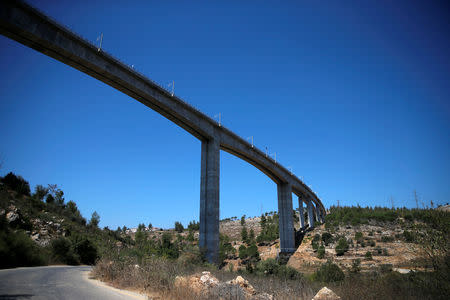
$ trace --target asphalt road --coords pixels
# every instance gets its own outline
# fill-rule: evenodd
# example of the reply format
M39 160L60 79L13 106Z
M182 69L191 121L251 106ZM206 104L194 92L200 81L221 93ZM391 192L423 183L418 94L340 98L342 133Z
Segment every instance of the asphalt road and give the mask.
M94 280L88 279L88 274L92 268L88 266L51 266L47 267L41 267L23 268L0 270L0 300L37 299L68 299L72 300L89 299L109 299L113 300L146 299L136 294L111 288Z

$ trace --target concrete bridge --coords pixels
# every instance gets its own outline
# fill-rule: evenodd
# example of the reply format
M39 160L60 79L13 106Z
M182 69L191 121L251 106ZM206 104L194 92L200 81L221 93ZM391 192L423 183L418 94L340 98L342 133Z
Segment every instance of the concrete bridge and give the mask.
M0 5L0 33L16 41L77 69L103 82L135 99L159 113L201 140L200 234L199 246L206 251L206 257L211 262L217 262L219 243L219 190L220 150L223 150L246 161L260 170L277 184L279 221L280 245L280 253L291 253L295 251L292 193L298 197L300 211L303 212L303 202L307 205L310 227L314 227L314 219L322 221L325 215L325 208L316 194L297 177L270 157L231 131L149 79L110 55L29 5L19 1L1 0ZM300 216L301 226L305 225L302 212Z

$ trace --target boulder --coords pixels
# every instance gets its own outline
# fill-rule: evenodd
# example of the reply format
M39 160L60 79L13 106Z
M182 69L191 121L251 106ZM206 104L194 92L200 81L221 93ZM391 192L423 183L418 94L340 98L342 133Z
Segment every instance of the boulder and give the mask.
M334 293L334 292L326 287L323 287L314 297L312 300L339 300L342 298L338 296Z
M236 278L225 283L228 283L226 284L236 285L240 286L246 292L252 295L256 294L256 292L252 285L248 284L250 283L242 277L241 276L237 276Z

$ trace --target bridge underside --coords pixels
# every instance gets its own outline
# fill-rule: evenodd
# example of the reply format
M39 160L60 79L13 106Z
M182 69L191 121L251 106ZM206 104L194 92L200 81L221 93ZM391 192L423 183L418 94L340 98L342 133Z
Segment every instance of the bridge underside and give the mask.
M284 253L295 251L292 200L292 194L297 195L303 213L303 202L307 204L309 227L314 227L314 218L322 222L325 215L325 209L321 202L308 186L285 168L252 145L188 104L157 85L152 81L116 59L25 3L12 1L0 1L0 33L16 41L77 69L128 95L164 116L202 141L201 162L200 217L200 247L205 250L207 259L211 262L217 262L219 242L219 189L220 149L226 151L250 163L268 176L277 184L280 237L280 251ZM305 227L303 216L301 212L301 228Z

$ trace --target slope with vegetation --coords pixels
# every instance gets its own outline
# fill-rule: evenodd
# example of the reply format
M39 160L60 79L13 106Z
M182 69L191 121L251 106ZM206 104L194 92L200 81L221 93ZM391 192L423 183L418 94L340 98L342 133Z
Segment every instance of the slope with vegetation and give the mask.
M10 172L0 179L0 268L54 264L86 264L93 265L97 259L109 251L118 242L126 241L114 232L107 229L98 229L99 216L95 211L89 222L82 216L74 201L65 202L64 193L56 184L45 187L38 184L32 193L29 184L25 179Z

